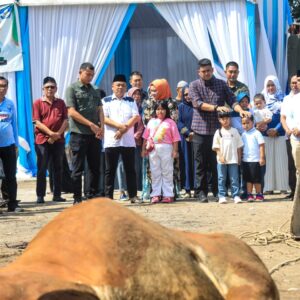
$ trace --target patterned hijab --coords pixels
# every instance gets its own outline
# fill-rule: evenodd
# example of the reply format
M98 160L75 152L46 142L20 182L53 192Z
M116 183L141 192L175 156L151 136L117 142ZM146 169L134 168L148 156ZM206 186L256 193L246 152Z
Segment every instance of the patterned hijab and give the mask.
M172 97L171 90L168 81L165 79L157 79L153 81L152 81L148 87L153 86L156 88L157 92L156 99L154 100L163 100L168 99Z
M192 101L187 101L184 95L185 91L185 90L189 88L189 85L188 84L186 85L182 88L182 98L181 96L182 103L191 107L193 107Z
M279 81L277 77L273 75L270 75L266 77L264 83L264 88L262 92L265 98L267 107L272 113L277 113L280 111L282 102L284 97L284 95L280 86L280 85ZM274 84L276 88L276 90L274 94L269 94L267 90L267 85L269 81L272 81Z

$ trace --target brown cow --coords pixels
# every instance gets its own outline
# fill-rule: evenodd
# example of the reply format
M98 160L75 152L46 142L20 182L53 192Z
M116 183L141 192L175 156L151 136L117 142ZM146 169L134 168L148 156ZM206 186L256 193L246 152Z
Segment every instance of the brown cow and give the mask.
M277 288L264 265L255 253L242 241L228 234L205 234L187 233L168 229L146 219L108 199L96 199L65 210L39 232L22 255L14 262L0 270L0 300L24 300L85 299L127 299L210 299L214 300L223 299L279 299Z

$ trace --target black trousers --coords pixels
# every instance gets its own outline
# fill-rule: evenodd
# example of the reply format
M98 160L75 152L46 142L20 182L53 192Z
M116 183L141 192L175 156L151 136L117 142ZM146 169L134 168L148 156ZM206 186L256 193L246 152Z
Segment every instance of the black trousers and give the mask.
M12 209L16 207L17 205L16 196L17 198L17 191L16 170L16 159L17 161L15 144L5 147L0 147L0 157L2 161L5 178L4 180L5 188L9 202L8 203L8 207Z
M195 133L193 139L193 148L195 163L195 197L199 197L200 193L208 194L208 184L207 175L209 171L212 177L211 178L211 189L214 195L218 193L218 185L217 166L216 153L212 149L213 136L209 135L200 135Z
M135 197L137 194L137 187L135 165L135 147L110 147L105 149L105 158L106 162L105 177L105 196L109 198L113 199L114 184L116 171L118 164L119 159L119 155L121 155L123 162L125 171L127 187L129 198Z
M44 197L46 192L46 172L48 168L49 163L50 159L53 167L53 197L61 197L62 175L62 171L64 151L64 147L65 147L64 143L55 143L51 144L47 143L41 144L35 144L35 148L37 156L37 174L36 193L38 197Z
M82 195L82 175L84 170L85 158L87 162L87 168L89 179L89 187L86 187L90 194L97 194L98 192L99 171L100 155L100 141L93 135L87 135L75 133L72 132L70 135L70 141L69 143L71 152L72 168L72 177L74 193L74 199L81 199Z
M288 159L288 172L289 179L288 177L289 182L290 190L291 188L291 193L293 194L295 193L297 177L296 179L296 169L294 159L292 153L292 149L291 145L290 140L286 140L286 144Z

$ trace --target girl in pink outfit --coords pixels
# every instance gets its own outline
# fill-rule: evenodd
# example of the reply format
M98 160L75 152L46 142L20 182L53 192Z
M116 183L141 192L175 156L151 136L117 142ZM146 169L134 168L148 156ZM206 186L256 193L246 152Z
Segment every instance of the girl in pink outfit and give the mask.
M142 156L149 154L152 184L151 201L153 203L163 202L164 203L169 203L174 201L173 167L173 162L174 158L178 157L178 141L180 141L180 135L178 131L176 123L170 118L170 112L168 105L164 100L156 104L154 110L156 114L156 117L151 119L148 123L143 135L144 141L143 143Z

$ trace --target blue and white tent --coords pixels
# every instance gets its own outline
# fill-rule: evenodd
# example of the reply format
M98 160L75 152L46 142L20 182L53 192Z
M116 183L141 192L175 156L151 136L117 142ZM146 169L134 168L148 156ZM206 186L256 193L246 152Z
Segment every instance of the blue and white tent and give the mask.
M240 67L239 79L248 84L252 95L261 90L264 78L271 73L279 76L283 88L287 80L286 53L287 27L291 21L288 0L260 0L256 1L236 0L214 0L192 1L160 0L149 2L144 0L128 1L114 0L20 0L16 2L18 6L23 54L24 71L5 74L10 82L9 97L17 102L19 134L23 143L20 149L19 163L26 170L34 174L36 169L31 109L33 100L41 96L41 81L46 76L53 76L58 82L58 95L63 98L67 85L76 80L80 64L85 61L93 62L96 71L95 82L110 93L110 85L112 77L115 72L128 74L135 69L143 72L145 85L153 79L164 77L168 78L174 91L176 83L181 80L191 81L197 77L196 70L196 61L206 56L215 62L216 75L220 78L224 77L223 70L227 62L233 60L239 63Z

